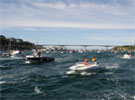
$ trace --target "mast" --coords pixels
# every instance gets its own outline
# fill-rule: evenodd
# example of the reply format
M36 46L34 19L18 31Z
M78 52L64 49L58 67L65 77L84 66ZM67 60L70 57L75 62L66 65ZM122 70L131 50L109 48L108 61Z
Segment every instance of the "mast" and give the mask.
M11 52L11 38L9 38L8 50L10 54Z

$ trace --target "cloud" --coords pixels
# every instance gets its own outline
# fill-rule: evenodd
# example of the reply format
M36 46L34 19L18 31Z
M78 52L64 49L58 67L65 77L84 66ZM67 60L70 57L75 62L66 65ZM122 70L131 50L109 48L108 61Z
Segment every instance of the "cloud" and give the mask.
M52 21L54 22L48 21L39 21L27 20L26 22L22 21L18 21L14 23L13 24L11 20L11 23L9 20L7 23L3 23L3 27L4 26L3 28L14 27L45 27L60 28L77 28L92 29L134 29L135 27L129 24L130 25L126 24L127 25L119 24L115 25L117 24L101 24L95 23L91 24L93 23L89 24L90 23L86 24L88 23L82 23L66 22L62 22L58 21L60 22L56 22Z
M104 41L108 42L108 43L113 41L114 43L114 41L118 43L130 43L128 44L132 43L130 44L135 43L135 38L134 40L135 35L130 36L128 35L123 36L125 35L122 36L118 35L110 36L109 34L108 35L98 36L100 35L96 36L85 37L88 39L92 41L92 40L96 41L100 41L100 42ZM102 37L102 38L101 39L101 37Z
M58 9L62 10L65 9L66 9L66 5L65 4L61 2L53 3L48 3L38 2L34 2L32 5L37 7L40 8L44 9L45 8Z
M95 2L85 2L81 1L77 2L73 2L71 1L67 3L61 0L53 2L52 1L46 2L42 0L35 0L31 1L25 0L24 1L18 2L3 2L6 4L2 4L1 10L0 11L2 23L1 22L0 28L19 27L48 27L67 28L83 28L94 29L98 28L103 29L134 29L135 25L134 24L134 7L130 6L126 6L116 2L118 0L111 0L115 2L105 3L103 2L101 3L97 1Z

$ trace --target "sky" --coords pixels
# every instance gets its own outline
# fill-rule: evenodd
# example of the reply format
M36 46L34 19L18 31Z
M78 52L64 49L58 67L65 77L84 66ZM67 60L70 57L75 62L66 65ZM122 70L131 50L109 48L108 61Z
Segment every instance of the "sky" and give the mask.
M66 44L97 45L127 45L134 44L135 42L135 0L0 0L0 34L9 37L21 38L21 39L35 43L42 44Z

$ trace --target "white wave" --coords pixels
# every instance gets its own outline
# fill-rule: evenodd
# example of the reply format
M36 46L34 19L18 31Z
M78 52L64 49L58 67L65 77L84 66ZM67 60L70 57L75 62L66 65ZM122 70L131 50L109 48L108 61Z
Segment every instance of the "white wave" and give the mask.
M119 68L119 65L118 64L114 64L111 66L106 66L107 69L110 69Z
M0 57L1 61L11 60L20 59L24 59L24 57L9 57L5 58L1 58Z
M97 74L95 73L91 73L85 72L81 72L80 75L85 76L89 75L87 76Z
M67 71L67 74L75 74L76 72L72 70L71 71Z
M115 73L112 72L105 72L105 75L111 75Z
M38 87L36 86L34 89L34 91L38 94L42 93Z
M135 100L135 96L133 96L133 99Z
M2 68L6 66L0 65L0 68Z
M32 62L28 61L25 61L25 64L30 64Z
M0 81L0 84L8 83L6 81Z

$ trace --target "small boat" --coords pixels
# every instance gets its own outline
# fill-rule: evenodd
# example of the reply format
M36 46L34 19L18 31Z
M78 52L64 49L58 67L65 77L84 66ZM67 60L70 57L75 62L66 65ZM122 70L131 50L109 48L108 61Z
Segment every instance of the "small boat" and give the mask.
M72 50L68 52L71 53L71 54L76 52L74 51L76 50Z
M97 63L96 62L88 65L84 65L83 62L82 62L75 64L75 65L70 67L69 69L72 70L80 71L83 70L96 69L101 69L106 67L102 66L101 66Z
M101 66L97 63L95 62L91 64L87 65L84 65L83 62L79 62L81 63L76 63L75 65L70 67L69 69L71 70L66 73L69 74L79 73L83 71L90 71L100 69L105 69L105 66Z
M11 54L11 57L20 57L21 55L21 51L19 50L13 50Z
M83 53L83 50L80 50L77 52L82 53Z
M17 50L14 51L10 54L15 55L21 54L21 51Z
M131 59L131 55L125 54L123 56L124 59Z
M41 57L36 56L32 56L28 55L27 57L26 55L26 60L30 62L30 63L39 62L51 62L55 60L54 58L41 56Z

